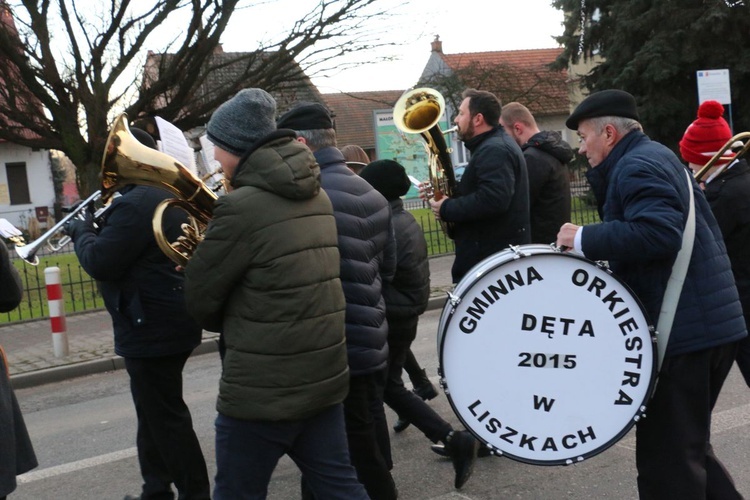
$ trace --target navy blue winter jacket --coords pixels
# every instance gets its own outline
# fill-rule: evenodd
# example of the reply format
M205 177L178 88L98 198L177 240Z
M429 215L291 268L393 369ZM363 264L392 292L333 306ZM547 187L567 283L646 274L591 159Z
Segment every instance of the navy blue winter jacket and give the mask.
M346 337L350 372L353 376L371 373L386 368L388 355L387 340L388 329L383 294L383 280L390 281L395 271L396 259L396 250L389 205L385 198L366 181L347 169L343 155L336 147L324 147L313 153L321 168L321 185L331 200L336 221L341 262L340 276L346 301Z
M603 223L584 226L581 238L582 249L587 258L608 261L613 272L627 283L642 302L654 325L658 317L666 285L682 241L683 233L689 210L689 198L687 170L670 150L637 130L624 137L600 165L590 170L587 175L597 200ZM696 235L690 263L675 317L666 355L670 356L692 352L739 340L747 335L730 264L718 225L702 192L690 175L695 201Z
M128 186L122 190L123 194L112 201L112 205L105 213L106 219L99 233L90 225L80 224L73 235L76 253L83 269L98 282L106 307L112 318L116 353L121 356L134 358L162 356L182 353L193 349L200 343L202 330L188 314L185 304L183 287L184 277L158 247L153 234L152 219L155 208L162 200L174 197L168 191L148 186ZM184 212L166 211L165 231L171 238L180 233L179 226L182 221Z

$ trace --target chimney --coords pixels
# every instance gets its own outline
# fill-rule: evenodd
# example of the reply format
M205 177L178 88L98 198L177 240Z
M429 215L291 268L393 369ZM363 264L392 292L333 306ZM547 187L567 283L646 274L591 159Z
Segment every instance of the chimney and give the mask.
M439 35L435 35L435 39L431 42L431 48L432 52L435 52L442 53L442 43L439 38Z
M214 55L221 54L225 53L224 52L222 43L218 43L215 47L213 51Z

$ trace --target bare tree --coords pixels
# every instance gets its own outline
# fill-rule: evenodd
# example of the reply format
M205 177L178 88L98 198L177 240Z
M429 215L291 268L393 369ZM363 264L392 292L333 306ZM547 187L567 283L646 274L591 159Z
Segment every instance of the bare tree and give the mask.
M101 158L114 108L118 107L133 117L157 114L184 130L205 123L213 110L241 88L260 87L270 92L303 81L317 73L330 71L340 56L389 44L379 42L370 22L388 16L374 0L321 0L310 13L301 17L279 41L264 42L235 57L213 57L232 15L242 7L239 0L153 0L147 3L128 0L108 0L86 3L74 0L0 1L0 139L26 146L63 151L78 168L79 191L84 195L96 189ZM143 77L147 49L163 24L185 14L187 19L171 40L158 49L160 57L148 58L157 65ZM232 80L215 77L233 67Z

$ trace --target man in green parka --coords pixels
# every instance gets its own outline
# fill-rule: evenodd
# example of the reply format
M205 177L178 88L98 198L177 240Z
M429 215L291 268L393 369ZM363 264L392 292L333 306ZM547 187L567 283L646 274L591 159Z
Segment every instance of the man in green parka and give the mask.
M336 225L330 200L320 188L320 171L311 152L289 131L277 131L275 124L276 101L262 89L245 89L216 110L207 126L207 136L215 146L215 159L220 163L229 186L227 194L217 200L212 221L185 270L187 309L205 329L221 332L226 346L217 404L216 435L217 472L213 499L265 498L269 479L280 457L286 453L298 465L317 497L331 499L363 499L368 498L350 463L341 404L348 392L348 372L344 328L345 302L340 280Z

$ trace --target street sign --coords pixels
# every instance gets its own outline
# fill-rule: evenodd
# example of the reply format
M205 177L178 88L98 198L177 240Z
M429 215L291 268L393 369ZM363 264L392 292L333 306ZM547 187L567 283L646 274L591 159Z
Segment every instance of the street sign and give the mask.
M701 70L697 71L697 80L699 103L700 104L708 100L715 100L723 104L731 104L731 97L729 75L729 69L713 69L711 70Z

